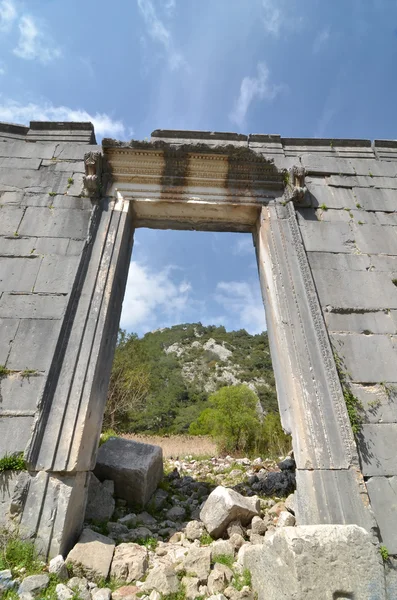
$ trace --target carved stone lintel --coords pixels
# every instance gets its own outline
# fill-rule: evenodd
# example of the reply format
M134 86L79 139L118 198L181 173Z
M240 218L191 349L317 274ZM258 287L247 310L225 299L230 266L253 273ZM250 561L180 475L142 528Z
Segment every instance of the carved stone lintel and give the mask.
M105 186L104 167L104 159L101 152L92 152L92 151L85 154L84 158L85 168L85 174L83 179L84 183L84 195L94 201L100 200L99 199Z
M305 168L295 165L288 171L286 187L284 192L283 201L288 202L298 203L304 199L307 189L305 185Z

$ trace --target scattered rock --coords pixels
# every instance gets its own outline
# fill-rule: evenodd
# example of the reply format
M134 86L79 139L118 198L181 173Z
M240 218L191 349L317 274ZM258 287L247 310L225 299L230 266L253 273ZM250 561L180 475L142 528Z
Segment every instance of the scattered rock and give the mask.
M59 555L50 560L49 567L49 573L56 575L60 581L65 581L69 578L67 567L62 555Z
M171 566L161 564L150 571L146 580L142 587L142 590L147 591L151 591L155 589L163 595L171 594L177 592L179 588L179 581L175 572ZM114 600L114 594L112 599Z
M89 583L85 577L73 577L67 582L67 586L76 594L78 595L79 600L91 600L91 594L89 590Z
M227 533L229 537L236 533L243 537L244 537L245 533L245 531L242 526L240 522L241 521L233 521L228 525L227 529Z
M129 502L145 506L149 500L163 476L163 466L162 451L160 447L119 438L111 438L99 448L95 471L95 475L102 481L106 479L112 479L115 484L115 494Z
M56 591L57 600L70 600L74 597L74 593L70 588L63 584L59 584L56 586L55 593Z
M171 520L181 521L182 520L186 517L186 510L181 506L174 506L166 512L167 518Z
M193 541L197 539L200 539L203 534L204 529L203 524L198 521L191 521L186 525L185 532L186 538L191 541Z
M233 521L238 520L243 524L247 524L251 521L252 517L259 514L260 510L260 506L259 499L255 497L247 498L230 489L226 488L222 486L218 486L210 495L200 512L200 517L210 535L215 538L221 537L226 530L228 525Z
M138 587L136 586L123 586L112 592L112 600L137 600L137 598L136 594L140 591Z
M196 576L200 581L200 583L205 583L210 572L211 562L211 547L203 547L191 546L184 560L184 567L187 573Z
M285 506L286 510L287 510L294 515L295 515L295 494L293 493L288 496L285 501Z
M232 545L234 549L234 550L238 550L245 542L244 537L238 534L238 533L234 533L230 536L229 541Z
M109 491L114 489L113 482L104 481L102 484L93 473L91 473L88 494L87 506L86 508L85 519L89 521L104 521L110 519L115 509L115 501L113 497L113 492Z
M294 526L295 524L295 517L290 512L286 511L282 511L279 516L278 519L277 523L277 527L281 527Z
M278 517L281 513L281 512L285 511L286 508L284 502L278 502L271 507L268 512L268 515L272 517Z
M264 535L265 534L267 529L267 525L263 519L262 519L258 516L254 516L251 523L251 529L252 533L260 535Z
M234 557L234 546L230 541L226 540L217 540L210 545L211 556L211 560L214 562L217 557L222 556L227 556Z
M268 472L264 477L260 478L258 482L252 485L253 490L267 496L286 496L295 490L296 484L295 473L290 471L284 471L276 472Z
M207 586L208 588L208 592L212 595L217 593L223 591L233 578L233 571L226 566L218 563L216 563L208 578Z
M50 579L47 574L41 574L39 575L32 575L24 578L20 585L18 589L18 595L20 596L26 593L35 593L44 590L48 587Z
M111 589L107 588L97 588L96 590L92 592L92 600L111 600L112 592L111 594Z
M182 585L185 589L185 593L187 600L194 600L200 595L199 586L199 579L194 577L182 577Z
M113 556L115 545L114 541L106 537L87 528L83 530L78 542L71 551L67 557L66 562L73 564L73 572L79 575L86 576L94 581L107 578L108 576Z
M111 566L110 575L117 580L129 583L133 581L141 579L148 569L148 553L146 548L137 544L131 543L121 543L115 550Z
M131 513L127 515L118 519L118 523L119 523L129 528L136 526L137 522L137 515L133 513Z

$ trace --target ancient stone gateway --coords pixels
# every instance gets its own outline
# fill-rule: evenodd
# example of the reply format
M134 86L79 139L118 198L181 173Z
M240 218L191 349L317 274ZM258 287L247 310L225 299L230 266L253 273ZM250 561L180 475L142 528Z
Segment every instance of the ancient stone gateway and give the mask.
M88 474L94 466L135 227L253 232L283 426L292 434L297 470L297 524L356 524L377 533L391 553L397 553L396 517L397 463L397 287L397 143L388 141L288 139L273 135L245 135L199 132L155 131L150 142L121 143L107 139L97 147L91 123L42 123L32 122L29 127L0 124L0 456L24 450L30 471L17 477L3 476L3 519L9 512L22 529L29 531L44 555L64 554L76 540L82 526ZM357 430L356 445L345 400L354 421L354 395L362 402L362 424ZM345 399L337 368L345 386Z

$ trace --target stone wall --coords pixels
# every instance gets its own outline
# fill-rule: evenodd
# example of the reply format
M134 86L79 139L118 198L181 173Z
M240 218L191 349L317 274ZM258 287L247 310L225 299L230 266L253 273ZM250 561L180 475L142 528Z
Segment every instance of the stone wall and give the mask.
M368 504L368 494L384 544L397 555L397 538L394 534L396 481L397 374L397 229L397 142L380 141L287 139L277 136L155 131L151 142L126 144L105 140L102 149L97 147L91 124L31 123L30 128L0 124L0 455L24 451L30 471L18 478L11 508L47 556L68 550L78 534L83 520L88 474L94 467L104 405L131 252L134 226L254 231L283 424L293 433L298 485L297 516L301 523L355 523L370 529L375 525ZM354 401L356 396L363 406L355 443L337 372L338 368ZM1 506L9 506L16 479L8 477L2 486ZM305 171L297 194L292 169L295 165ZM107 160L112 174L111 186L106 187Z

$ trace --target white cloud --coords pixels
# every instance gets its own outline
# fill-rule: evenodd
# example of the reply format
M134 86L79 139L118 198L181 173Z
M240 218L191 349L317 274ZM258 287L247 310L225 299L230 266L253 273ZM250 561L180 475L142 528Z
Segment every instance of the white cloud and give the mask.
M132 261L130 266L120 325L128 330L134 330L145 331L153 329L159 326L166 326L167 321L174 323L183 322L184 313L189 309L191 287L190 283L184 280L178 283L174 281L172 275L177 269L171 265L158 272L153 271L143 264Z
M330 31L329 27L328 27L319 32L318 33L315 38L313 44L313 53L316 54L319 52L330 38Z
M6 32L10 30L14 22L17 17L17 11L14 4L11 0L2 0L0 3L0 32Z
M220 282L217 286L215 294L215 300L221 305L228 315L228 319L232 321L237 329L238 322L240 327L245 329L252 333L260 333L266 329L266 319L263 304L258 286L247 282Z
M264 14L263 19L265 30L269 33L275 36L279 35L281 26L283 21L282 13L280 9L279 0L262 0L263 10L264 8Z
M80 109L74 109L64 106L54 106L48 103L40 105L34 103L22 104L18 102L10 100L0 101L0 121L28 124L30 120L43 121L91 121L94 125L97 136L120 137L125 136L126 130L124 124L120 121L114 120L108 115L104 113L99 113L91 114L84 110Z
M235 246L233 249L233 254L236 255L245 256L254 254L254 248L252 236L251 234L243 235L240 234L238 238Z
M232 121L240 127L244 126L246 115L251 104L255 99L272 101L286 86L282 84L275 85L269 81L269 69L265 63L261 62L257 64L257 77L251 77L247 76L243 78L240 88L240 93L234 109L229 116Z
M185 60L181 53L176 50L171 33L166 27L161 19L158 17L152 0L136 0L146 26L147 32L150 37L163 48L167 57L171 70L176 70L180 68L188 68ZM165 6L169 11L173 9L174 3L175 2L170 1Z
M44 41L48 41L47 36L40 31L33 17L29 15L23 15L20 19L18 24L20 35L17 47L12 51L20 58L28 60L38 60L44 64L49 62L57 58L61 55L60 49L54 44L49 45Z

